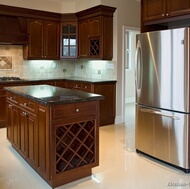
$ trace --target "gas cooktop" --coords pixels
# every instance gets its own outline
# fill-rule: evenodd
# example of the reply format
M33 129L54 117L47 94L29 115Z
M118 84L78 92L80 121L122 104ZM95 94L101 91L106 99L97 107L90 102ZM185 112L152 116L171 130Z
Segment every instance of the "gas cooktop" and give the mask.
M18 77L0 77L0 81L11 81L24 80Z

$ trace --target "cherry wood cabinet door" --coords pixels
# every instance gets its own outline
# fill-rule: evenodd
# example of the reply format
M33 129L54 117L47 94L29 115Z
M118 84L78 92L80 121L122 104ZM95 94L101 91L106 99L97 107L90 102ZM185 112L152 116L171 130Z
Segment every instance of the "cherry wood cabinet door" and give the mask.
M7 117L11 118L9 119L7 119L7 125L6 123L7 131L7 138L12 144L13 142L13 129L12 118L11 120L12 116L12 110L13 112L12 108L12 104L9 104L7 101L7 108L6 109Z
M101 30L101 16L97 16L99 17L94 17L89 19L89 36L93 36L100 35L102 33Z
M29 19L28 23L29 43L28 50L26 47L25 57L27 57L27 59L50 59L52 60L59 59L60 43L59 38L60 40L59 33L59 22L51 21L47 21L39 19ZM28 52L28 56L27 54Z
M13 129L13 146L18 149L20 149L20 132L19 117L19 111L18 107L17 107L13 105L12 108L12 116L11 114L12 118L12 124L11 122L12 126L11 126Z
M83 21L79 21L79 54L78 52L79 56L79 57L83 58L87 58L89 54L89 41L88 37L89 39L88 30L88 20L81 20Z
M44 57L47 59L59 59L59 51L60 47L59 42L59 24L58 22L50 21L44 21L44 52Z
M27 156L28 152L28 132L27 121L25 112L24 112L20 110L20 151L23 157L26 158L27 158L28 154Z
M143 18L144 21L149 21L154 20L161 19L165 16L166 12L166 0L142 0L142 4Z
M34 115L27 114L27 119L28 135L28 159L31 164L35 167L37 166L37 154L38 156L37 151L38 142L37 135L37 123L36 116Z
M29 41L28 54L28 58L40 58L40 59L44 56L43 49L43 43L44 45L43 36L43 20L37 19L30 19L28 23L28 33L30 34L29 37Z
M176 16L180 15L189 14L190 12L190 0L167 0L167 12L169 15L170 16Z

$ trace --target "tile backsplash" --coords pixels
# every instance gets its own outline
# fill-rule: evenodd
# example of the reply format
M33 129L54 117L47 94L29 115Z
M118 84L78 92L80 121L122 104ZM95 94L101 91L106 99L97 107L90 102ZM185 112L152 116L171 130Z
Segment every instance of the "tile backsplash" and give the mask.
M86 60L87 59L73 60L62 60L56 61L34 60L23 60L23 47L20 45L0 45L0 77L7 76L12 76L24 78L52 78L57 78L71 76L102 79L116 79L117 67L116 62L112 61Z

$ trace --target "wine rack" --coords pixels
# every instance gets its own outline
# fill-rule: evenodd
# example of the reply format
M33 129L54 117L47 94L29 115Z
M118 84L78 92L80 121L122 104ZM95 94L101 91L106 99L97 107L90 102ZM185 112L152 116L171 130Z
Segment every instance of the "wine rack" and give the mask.
M84 166L85 165L90 164L95 162L95 120L91 120L89 121L81 122L79 123L67 124L60 126L56 128L56 174L73 169Z
M90 40L90 56L99 56L100 54L100 43L99 39L92 39L94 40Z

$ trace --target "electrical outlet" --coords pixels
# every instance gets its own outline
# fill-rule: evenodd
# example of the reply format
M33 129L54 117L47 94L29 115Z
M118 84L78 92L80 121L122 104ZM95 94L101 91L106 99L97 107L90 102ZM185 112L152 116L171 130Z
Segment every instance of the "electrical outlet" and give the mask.
M68 70L65 69L63 69L63 73L64 73Z
M101 70L98 70L98 74L101 74Z

